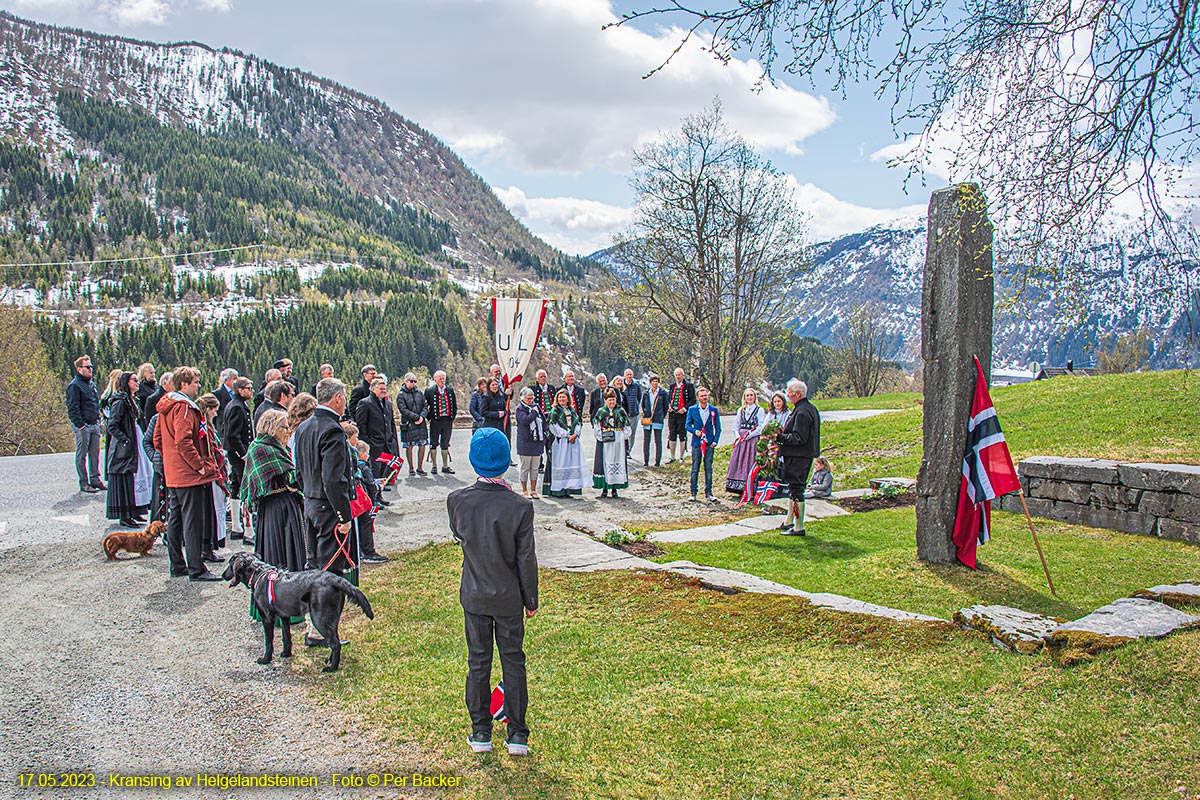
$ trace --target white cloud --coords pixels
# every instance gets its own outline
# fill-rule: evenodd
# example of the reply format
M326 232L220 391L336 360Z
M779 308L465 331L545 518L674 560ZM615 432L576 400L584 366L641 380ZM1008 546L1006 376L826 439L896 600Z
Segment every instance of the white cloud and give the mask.
M222 13L228 12L233 8L232 0L196 0L196 4L200 9Z
M164 0L118 0L109 5L108 12L118 24L132 26L145 24L160 25L164 23L171 9Z
M797 204L807 218L809 237L814 242L825 241L868 228L874 225L897 221L911 221L924 215L927 209L925 205L917 204L888 209L879 209L856 205L842 200L810 183L802 184L790 175Z
M496 160L520 171L578 174L598 170L627 173L633 149L663 130L676 128L683 116L700 111L719 94L730 125L762 150L796 154L806 138L832 124L835 116L828 101L785 86L767 86L757 93L750 91L761 71L756 62L735 59L724 67L694 42L675 56L670 67L645 81L640 78L669 55L685 32L673 27L649 33L633 28L599 29L617 18L608 0L446 0L405 16L404 58L380 66L382 85L401 86L413 80L412 64L437 65L421 74L421 91L386 91L402 114L418 120L456 148L473 156ZM453 48L447 46L446 25L454 24Z
M494 188L495 193L514 215L535 233L552 245L572 254L586 255L610 246L613 234L628 227L632 219L632 209L581 198L567 197L529 198L520 188L513 186L506 189Z
M131 27L149 25L160 26L166 23L169 17L189 6L212 12L229 12L232 8L232 0L12 0L13 7L21 11L33 10L70 11L107 19L119 25Z

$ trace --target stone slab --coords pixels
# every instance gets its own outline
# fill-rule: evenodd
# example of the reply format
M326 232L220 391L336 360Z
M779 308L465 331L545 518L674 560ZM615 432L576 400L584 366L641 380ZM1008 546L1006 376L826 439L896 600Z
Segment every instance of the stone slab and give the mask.
M1120 482L1124 485L1140 489L1148 489L1158 491L1175 491L1200 496L1200 466L1173 464L1147 463L1121 463L1118 468Z
M900 621L916 621L947 622L939 618L873 604L830 593L812 593L745 573L700 565L687 561L675 561L653 567L697 579L706 585L722 590L785 595L805 599L815 606L834 611L862 614Z
M861 488L857 489L842 490L833 492L833 497L838 499L847 498L854 498L861 497L873 490L869 488Z
M539 530L536 534L536 546L539 565L543 567L571 571L591 571L646 568L657 566L652 562L633 556L603 544L585 535L558 531Z
M1166 518L1162 518L1157 521L1157 535L1161 537L1190 542L1200 542L1200 523L1192 522L1187 522Z
M974 605L954 613L953 621L963 629L980 631L989 635L993 643L1005 649L1025 655L1032 655L1038 652L1045 642L1045 637L1063 624L1062 620L1001 605Z
M1097 484L1090 484L1090 498L1084 502L1096 508L1125 511L1144 512L1140 505L1144 492L1139 489L1123 485ZM1076 499L1071 502L1081 502Z
M870 489L877 489L885 485L892 485L907 489L914 488L917 482L915 478L899 477L886 477L882 478L872 478L868 481Z
M1048 478L1054 480L1114 484L1118 482L1118 470L1119 462L1104 459L1086 458L1069 458L1049 456L1035 456L1022 460L1018 465L1018 472L1021 478Z
M1081 505L1087 505L1093 494L1093 484L1089 482L1061 481L1042 478L1030 478L1025 488L1029 497L1036 498L1046 498L1054 500L1061 500ZM1106 486L1104 483L1097 486Z
M1047 636L1047 642L1059 647L1076 647L1090 653L1146 638L1160 638L1183 629L1200 626L1200 616L1189 614L1157 601L1141 598L1123 598L1100 608L1083 618L1061 625Z
M1184 582L1170 585L1159 585L1135 592L1133 596L1148 599L1167 604L1174 607L1200 605L1200 582Z
M663 543L675 543L701 541L716 541L734 537L754 534L778 528L783 519L779 514L755 516L732 522L686 529L652 532L647 534L647 540ZM848 511L822 500L811 499L806 501L805 514L806 523L835 516L848 515Z

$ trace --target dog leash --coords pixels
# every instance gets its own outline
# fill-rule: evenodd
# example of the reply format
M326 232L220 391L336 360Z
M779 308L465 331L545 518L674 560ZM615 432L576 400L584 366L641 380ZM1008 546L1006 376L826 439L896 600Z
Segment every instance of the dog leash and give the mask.
M350 569L356 568L356 564L351 556L348 545L349 535L349 530L344 538L339 539L337 532L337 525L333 530L333 538L338 545L338 549L324 567L323 570L328 571L329 567L335 562L339 555L344 555L348 563Z

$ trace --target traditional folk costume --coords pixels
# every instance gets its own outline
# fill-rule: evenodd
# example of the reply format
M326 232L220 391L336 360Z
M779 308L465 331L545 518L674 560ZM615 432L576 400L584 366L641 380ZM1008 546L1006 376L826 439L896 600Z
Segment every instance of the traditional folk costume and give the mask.
M631 428L628 414L623 407L610 408L606 405L597 411L593 418L597 433L597 438L593 470L593 487L606 491L628 488L627 454L625 444ZM611 441L601 441L606 432L611 432L612 437Z
M572 435L578 435L582 427L581 415L569 407L554 406L549 417L549 432L553 438L552 457L547 469L548 478L543 482L543 494L554 497L563 497L580 494L585 482L585 469L582 456L582 446L581 439L577 437L573 443L567 439Z
M239 498L246 508L256 513L257 523L255 549L256 556L267 563L288 571L300 571L305 568L306 552L302 501L296 470L290 453L275 437L263 434L252 441L247 452ZM261 616L252 601L249 616L257 621L261 621ZM290 618L292 624L304 621L301 616Z
M695 385L685 378L682 382L671 383L669 390L667 423L668 437L669 461L680 459L688 452L686 422L689 408L697 403ZM676 457L677 447L679 452Z
M740 496L745 488L747 478L754 467L757 443L766 421L766 414L757 404L750 407L743 405L736 416L736 431L738 438L733 446L727 472L726 491Z

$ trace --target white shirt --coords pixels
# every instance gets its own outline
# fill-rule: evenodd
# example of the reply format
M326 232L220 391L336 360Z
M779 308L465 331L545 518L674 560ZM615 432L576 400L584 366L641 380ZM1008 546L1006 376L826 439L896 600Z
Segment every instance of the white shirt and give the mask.
M711 412L711 406L699 406L699 412L702 422L702 426L706 426L710 416Z

